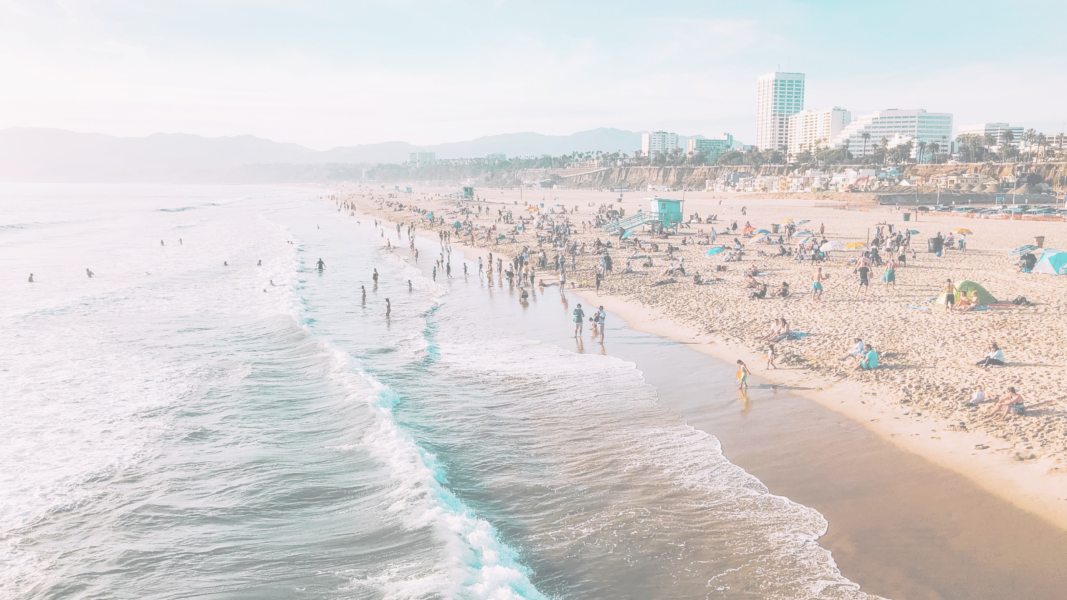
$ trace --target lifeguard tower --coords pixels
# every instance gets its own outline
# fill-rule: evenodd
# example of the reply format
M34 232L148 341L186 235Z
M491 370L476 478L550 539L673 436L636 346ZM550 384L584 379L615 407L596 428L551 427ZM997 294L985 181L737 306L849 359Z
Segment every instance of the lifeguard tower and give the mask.
M676 228L683 220L683 200L677 199L655 198L645 198L650 202L648 212L640 212L620 220L611 222L602 228L611 235L617 234L621 231L634 229L645 224L651 224L652 230L660 230L664 228Z
M471 186L464 186L462 189L462 197L468 199L474 199L474 188Z

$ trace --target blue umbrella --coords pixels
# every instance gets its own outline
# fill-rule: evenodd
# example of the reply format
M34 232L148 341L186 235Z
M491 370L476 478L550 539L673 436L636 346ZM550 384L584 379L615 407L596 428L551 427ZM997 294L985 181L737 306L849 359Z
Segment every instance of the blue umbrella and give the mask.
M715 247L711 248L706 252L706 256L712 256L722 252L725 251L725 247Z
M765 229L759 229L754 232L758 234L760 233L769 234L770 232L769 230Z
M806 223L810 222L810 220L803 220L799 222L798 225L802 225Z

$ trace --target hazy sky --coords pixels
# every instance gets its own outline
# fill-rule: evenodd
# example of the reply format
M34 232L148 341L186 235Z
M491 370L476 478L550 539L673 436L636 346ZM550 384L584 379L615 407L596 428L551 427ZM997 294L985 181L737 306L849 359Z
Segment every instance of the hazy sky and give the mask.
M227 0L156 2L149 0L0 0L0 126L38 126L136 136L157 132L183 132L211 136L249 134L316 148L395 140L429 144L518 131L564 134L599 127L714 135L726 130L751 143L754 127L756 76L779 68L807 73L807 107L841 106L855 112L886 108L918 108L955 114L955 125L999 120L1058 134L1067 118L1067 50L1062 40L1067 1L771 1L614 2L404 1L399 2Z

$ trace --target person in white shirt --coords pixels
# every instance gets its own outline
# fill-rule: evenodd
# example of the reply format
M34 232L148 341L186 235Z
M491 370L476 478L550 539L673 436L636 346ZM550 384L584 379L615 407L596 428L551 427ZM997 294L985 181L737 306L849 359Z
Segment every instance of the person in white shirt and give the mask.
M981 360L976 363L976 366L980 366L986 368L990 366L1005 366L1006 364L1003 353L996 343L994 342L990 345L988 354Z
M850 358L858 358L864 356L864 345L863 341L859 338L855 338L856 345L853 349L838 359L841 360L846 360Z

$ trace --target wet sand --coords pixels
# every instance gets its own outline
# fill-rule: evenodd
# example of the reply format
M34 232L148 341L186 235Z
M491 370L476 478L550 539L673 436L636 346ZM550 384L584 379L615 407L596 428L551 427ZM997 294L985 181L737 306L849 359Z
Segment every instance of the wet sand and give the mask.
M605 346L587 339L578 347L573 337L569 311L579 302L588 307L590 301L568 293L564 303L556 288L532 292L528 308L518 305L518 289L508 290L506 282L492 291L490 302L514 314L514 323L526 336L579 352L608 354L636 363L649 383L657 388L659 401L692 426L718 437L728 458L760 479L773 492L820 511L830 524L819 544L831 551L843 575L861 586L864 592L895 599L1061 599L1067 586L1067 533L977 486L967 478L888 442L858 422L788 390L752 379L747 401L739 398L734 386L734 366L672 340L628 327L618 315L610 313ZM455 245L452 259L457 265L461 254L476 260L478 252ZM436 255L437 242L423 237L419 247Z
M747 402L740 399L734 387L734 367L673 341L628 328L619 317L611 313L603 352L636 363L649 383L657 388L660 402L678 413L687 423L720 439L726 457L760 479L773 492L820 511L830 524L820 544L831 551L843 574L868 592L892 599L1061 599L1067 586L1067 533L985 491L964 477L890 444L855 421L789 391L752 378ZM567 312L556 290L537 295L516 322L527 336L578 351ZM517 302L517 292L507 293L506 286L493 295L498 302ZM600 354L601 344L589 341L588 333L580 351ZM568 307L588 302L568 294Z

